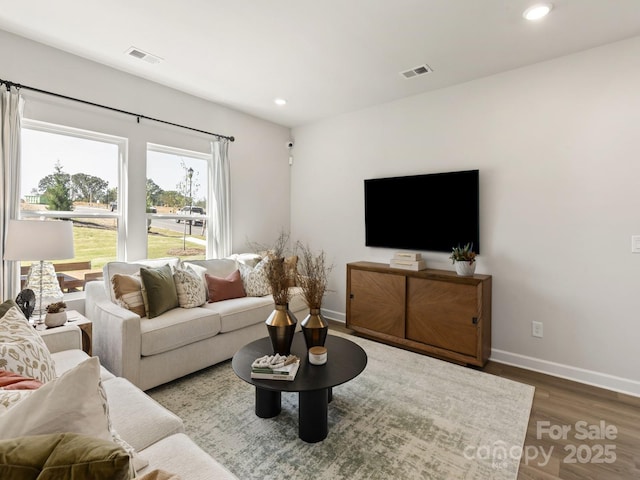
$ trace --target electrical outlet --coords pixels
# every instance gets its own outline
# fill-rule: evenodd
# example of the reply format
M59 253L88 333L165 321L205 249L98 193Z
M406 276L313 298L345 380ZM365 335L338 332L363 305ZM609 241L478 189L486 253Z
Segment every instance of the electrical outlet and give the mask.
M543 323L538 321L532 321L532 336L540 338L544 337L543 336Z

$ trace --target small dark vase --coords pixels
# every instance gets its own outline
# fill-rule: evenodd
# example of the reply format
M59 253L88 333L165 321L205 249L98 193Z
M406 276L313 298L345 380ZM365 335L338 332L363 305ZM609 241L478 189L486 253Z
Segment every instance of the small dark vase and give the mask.
M270 315L265 322L267 327L274 353L274 354L289 355L291 346L295 332L297 320L287 305L275 305L275 309Z
M301 323L301 325L307 348L309 349L315 346L324 346L328 331L328 323L325 318L321 314L319 308L311 308L309 313Z

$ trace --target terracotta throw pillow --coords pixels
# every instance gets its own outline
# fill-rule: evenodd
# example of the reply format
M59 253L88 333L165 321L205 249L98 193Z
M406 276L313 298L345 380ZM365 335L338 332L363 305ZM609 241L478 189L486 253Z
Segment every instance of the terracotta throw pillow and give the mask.
M216 277L205 274L205 277L209 293L209 303L236 298L246 297L246 296L239 270L238 269L225 278Z
M142 286L140 274L131 275L119 274L114 274L111 280L117 303L121 306L135 313L141 317L146 317L146 312L142 292Z
M0 389L7 390L35 390L44 384L38 380L31 378L22 376L12 372L4 370L0 370Z

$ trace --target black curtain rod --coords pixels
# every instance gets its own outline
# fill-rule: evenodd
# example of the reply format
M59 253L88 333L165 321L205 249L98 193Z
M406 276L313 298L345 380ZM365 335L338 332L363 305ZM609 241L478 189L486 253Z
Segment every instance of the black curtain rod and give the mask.
M76 98L48 91L20 84L6 80L0 79L0 84L5 84L8 88L15 87L18 89L22 88L36 92L49 95L68 100L74 101L120 113L136 117L139 124L141 118L193 131L221 138L227 139L233 143L236 139L232 136L227 136L206 131L170 122L140 114L135 113L99 104Z

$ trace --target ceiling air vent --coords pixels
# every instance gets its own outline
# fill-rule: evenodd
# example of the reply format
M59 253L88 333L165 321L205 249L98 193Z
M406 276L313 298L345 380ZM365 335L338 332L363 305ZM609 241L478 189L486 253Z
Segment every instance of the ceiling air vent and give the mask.
M156 64L160 63L163 59L147 52L145 52L140 49L134 47L130 47L125 53L130 56L147 62L152 64Z
M407 79L423 75L434 71L426 64L422 65L418 66L405 71L399 73L403 76L403 77Z

